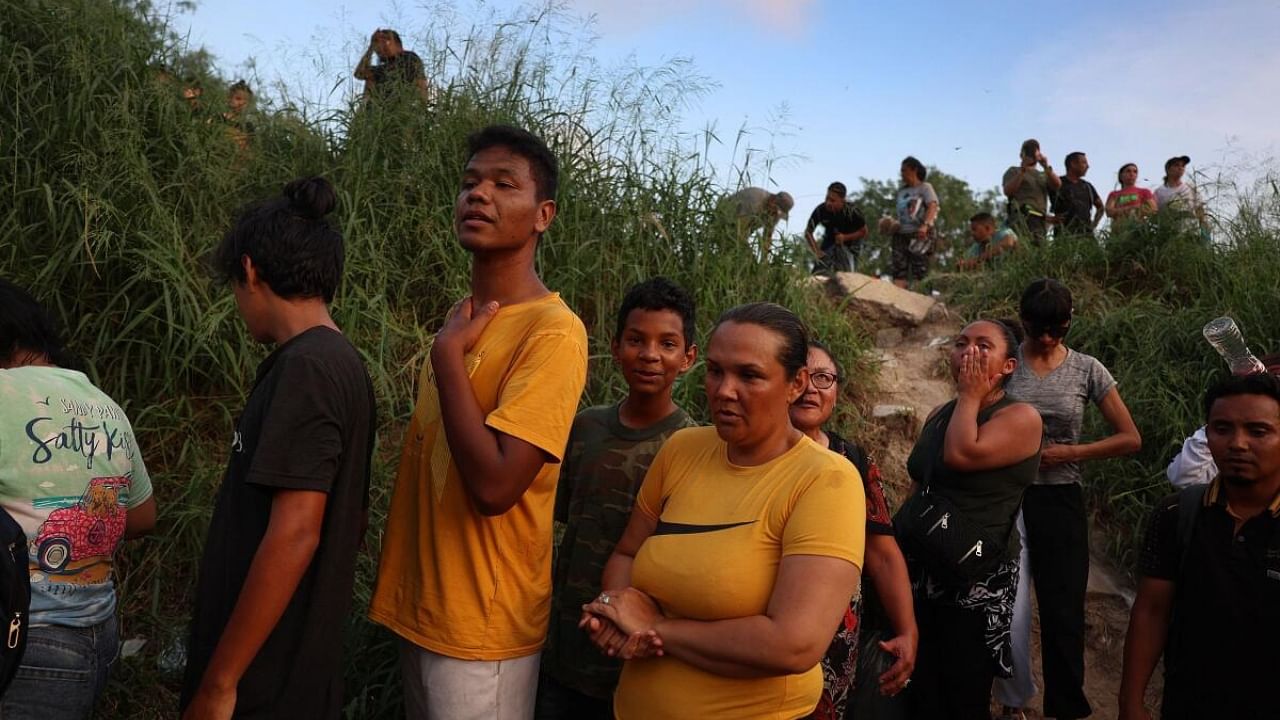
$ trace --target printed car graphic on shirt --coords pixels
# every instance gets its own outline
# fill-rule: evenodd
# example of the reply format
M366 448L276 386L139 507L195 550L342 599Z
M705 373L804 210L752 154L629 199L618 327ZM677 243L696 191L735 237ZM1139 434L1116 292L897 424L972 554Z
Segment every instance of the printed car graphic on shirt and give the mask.
M127 475L92 478L79 500L74 505L53 511L39 528L30 547L40 568L47 572L60 572L71 562L92 557L111 556L124 532L126 521L126 511L120 501L121 491L131 487L131 480Z

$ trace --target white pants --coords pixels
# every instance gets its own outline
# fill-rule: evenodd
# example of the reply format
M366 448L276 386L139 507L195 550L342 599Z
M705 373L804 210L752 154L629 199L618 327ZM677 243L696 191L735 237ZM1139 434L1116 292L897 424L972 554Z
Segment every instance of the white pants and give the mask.
M452 658L428 651L402 639L400 652L407 720L528 720L533 717L541 653L502 661L471 661Z
M1032 582L1024 519L1020 510L1016 522L1021 548L1019 560L1020 570L1010 636L1013 664L1013 676L1009 678L995 678L993 693L998 703L1007 706L1021 708L1027 707L1037 692L1031 666L1031 650L1030 644L1032 612L1031 604Z

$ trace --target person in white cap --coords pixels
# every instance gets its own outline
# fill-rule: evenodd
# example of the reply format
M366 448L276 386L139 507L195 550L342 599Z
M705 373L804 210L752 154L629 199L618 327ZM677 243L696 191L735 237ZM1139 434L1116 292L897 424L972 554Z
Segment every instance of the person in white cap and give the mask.
M1202 230L1207 227L1206 217L1203 203L1195 186L1182 180L1191 159L1186 155L1173 157L1166 161L1164 183L1154 192L1158 210L1163 211L1170 207L1193 216Z

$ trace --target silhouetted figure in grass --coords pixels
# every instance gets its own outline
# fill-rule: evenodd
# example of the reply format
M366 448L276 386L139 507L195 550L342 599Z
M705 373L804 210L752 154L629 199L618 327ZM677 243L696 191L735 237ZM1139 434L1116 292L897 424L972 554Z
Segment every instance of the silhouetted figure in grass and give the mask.
M253 92L245 81L241 80L235 83L229 88L227 99L228 110L221 114L222 121L228 126L228 134L240 150L247 150L251 139L255 131L253 124L245 117L254 97Z
M182 93L182 98L187 105L193 117L200 115L204 110L202 101L203 91L203 86L196 78L188 78L183 86Z
M854 205L847 201L847 188L842 182L833 182L828 187L824 202L813 209L806 225L805 238L816 259L814 273L850 272L854 271L862 242L868 231L865 221ZM816 241L815 232L818 225L823 225L824 234L821 244Z
M788 220L790 210L794 205L794 200L788 192L771 193L765 189L757 187L748 187L728 196L725 203L735 217L738 237L745 243L753 232L760 231L760 261L767 260L774 231L779 220Z
M416 53L404 49L400 36L394 29L378 29L373 33L371 40L354 73L355 78L365 81L364 94L366 98L384 97L398 85L411 85L415 87L423 100L429 100L429 88L422 60ZM376 65L371 62L375 53L378 59Z

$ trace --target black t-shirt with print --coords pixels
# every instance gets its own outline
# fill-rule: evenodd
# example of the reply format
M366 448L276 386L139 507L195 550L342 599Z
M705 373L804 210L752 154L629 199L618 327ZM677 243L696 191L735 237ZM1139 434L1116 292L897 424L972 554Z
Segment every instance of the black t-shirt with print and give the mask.
M1054 196L1052 207L1053 212L1059 219L1059 227L1069 234L1078 235L1093 235L1093 215L1096 203L1100 198L1094 186L1086 180L1073 181L1068 178L1063 178L1062 185Z
M395 56L381 61L371 68L374 88L397 82L412 84L426 77L423 62L416 53L406 50Z
M286 610L237 686L237 718L338 718L341 708L343 631L350 617L356 556L364 530L376 416L371 382L357 351L340 332L317 326L284 343L260 364L254 387L236 424L229 460L210 524L198 580L181 704L184 709L192 698L234 608L269 521L273 498L277 490L319 491L328 494L319 545Z
M825 252L831 249L835 244L834 235L838 233L845 234L856 232L866 226L865 220L853 204L846 202L843 208L835 212L829 211L824 203L817 206L811 214L806 226L806 233L813 233L818 224L822 224L825 229L825 235L821 243L821 249Z

